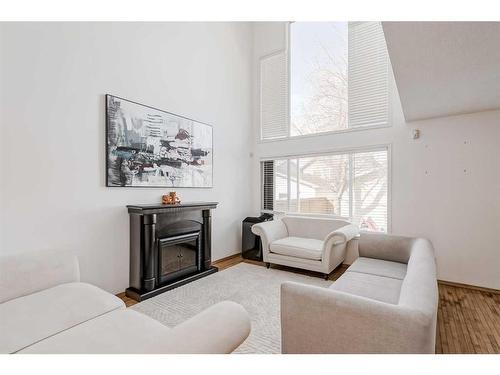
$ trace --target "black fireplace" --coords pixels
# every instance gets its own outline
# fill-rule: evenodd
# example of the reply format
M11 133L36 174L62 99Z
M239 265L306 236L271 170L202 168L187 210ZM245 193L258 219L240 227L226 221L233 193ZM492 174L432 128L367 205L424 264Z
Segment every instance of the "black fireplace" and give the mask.
M126 291L126 295L138 301L146 299L170 289L177 287L217 271L215 267L211 266L211 209L216 208L217 202L198 202L172 205L153 205L127 206L130 216L130 286Z

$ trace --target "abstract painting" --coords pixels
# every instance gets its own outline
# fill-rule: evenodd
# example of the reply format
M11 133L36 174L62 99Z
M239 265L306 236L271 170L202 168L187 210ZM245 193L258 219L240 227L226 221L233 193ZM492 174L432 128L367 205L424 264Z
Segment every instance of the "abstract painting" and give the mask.
M106 95L107 175L107 186L126 187L212 187L212 164L213 160L212 137L212 127L206 124L151 107L110 95Z

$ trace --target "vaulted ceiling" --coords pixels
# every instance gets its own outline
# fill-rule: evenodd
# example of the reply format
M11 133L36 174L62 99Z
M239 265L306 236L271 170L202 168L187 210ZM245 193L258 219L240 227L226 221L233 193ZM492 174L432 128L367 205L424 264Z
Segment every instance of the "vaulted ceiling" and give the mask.
M383 22L383 28L404 114L407 121L475 112L500 108L500 22Z

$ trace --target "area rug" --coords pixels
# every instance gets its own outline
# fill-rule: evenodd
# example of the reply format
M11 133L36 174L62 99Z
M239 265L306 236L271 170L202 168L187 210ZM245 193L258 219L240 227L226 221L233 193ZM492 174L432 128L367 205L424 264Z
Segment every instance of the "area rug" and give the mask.
M212 305L225 300L237 302L245 308L251 317L252 328L250 336L235 352L240 353L281 353L280 306L280 285L286 281L291 281L324 287L331 285L332 281L326 281L318 277L312 277L282 270L270 269L260 266L244 263L240 263L229 268L162 294L135 305L131 308L147 315L170 327L174 326L192 317Z

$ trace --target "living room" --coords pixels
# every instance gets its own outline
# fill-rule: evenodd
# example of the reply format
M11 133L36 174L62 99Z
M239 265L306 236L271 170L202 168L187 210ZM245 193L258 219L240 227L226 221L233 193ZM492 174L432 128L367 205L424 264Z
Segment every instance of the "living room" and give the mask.
M176 5L177 19L139 12L123 3L124 17L113 18L114 7L93 10L59 8L23 17L21 8L6 9L0 23L0 332L1 354L163 354L182 362L175 354L324 354L333 365L344 354L384 354L409 359L395 354L427 354L411 359L444 358L438 354L500 354L500 256L495 233L500 224L498 145L500 137L500 23L460 6L447 18L423 9L400 10L391 15L366 7L371 13L319 5L304 10L295 4L285 15L277 9L229 9L225 17L207 15L205 3L189 18L189 5ZM280 361L294 356L259 356L263 363ZM303 367L316 357L300 356ZM475 355L473 366L488 365Z

